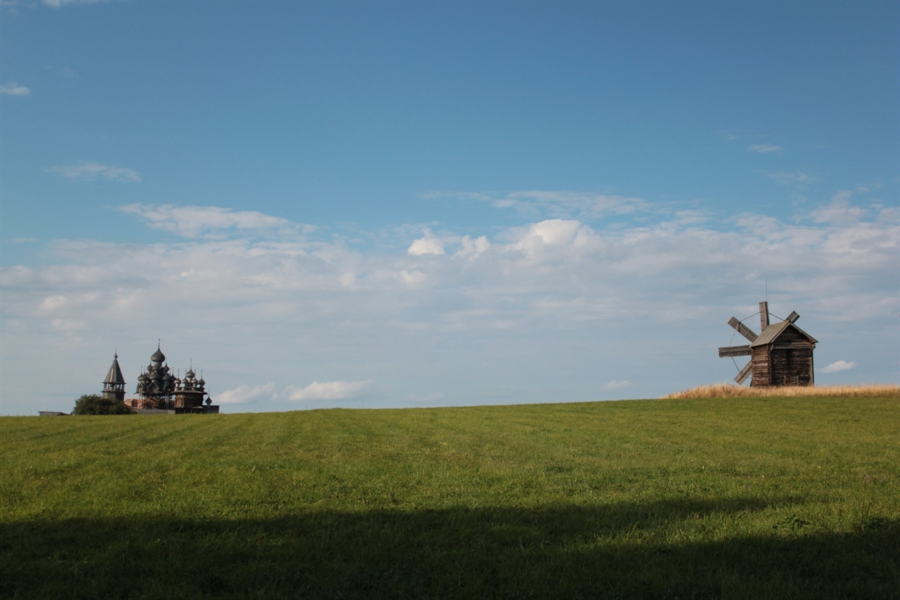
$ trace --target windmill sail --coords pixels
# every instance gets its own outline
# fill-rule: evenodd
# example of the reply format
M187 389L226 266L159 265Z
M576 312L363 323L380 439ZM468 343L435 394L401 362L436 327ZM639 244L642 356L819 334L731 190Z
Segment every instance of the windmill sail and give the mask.
M751 342L754 342L758 337L755 333L734 317L732 317L727 323L739 333Z
M747 356L751 355L751 349L750 345L738 346L722 347L718 349L719 357L728 357Z
M743 384L746 379L751 375L752 365L752 360L747 363L747 364L738 374L734 379L738 384Z

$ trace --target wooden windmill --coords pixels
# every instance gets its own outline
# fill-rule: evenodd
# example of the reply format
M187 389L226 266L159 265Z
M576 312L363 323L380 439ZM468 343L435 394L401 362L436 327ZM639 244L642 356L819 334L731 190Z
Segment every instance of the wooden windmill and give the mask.
M814 373L813 352L817 341L794 324L800 317L793 311L784 321L769 323L768 302L759 302L761 331L759 336L733 316L727 323L749 341L749 345L723 347L719 349L719 357L751 356L750 360L735 378L736 383L743 384L747 378L752 376L750 387L761 387L795 385L804 386L814 385Z

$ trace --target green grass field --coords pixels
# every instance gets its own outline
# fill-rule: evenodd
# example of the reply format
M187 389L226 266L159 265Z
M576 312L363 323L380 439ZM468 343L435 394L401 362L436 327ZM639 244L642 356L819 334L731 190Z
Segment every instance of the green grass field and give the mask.
M900 598L900 398L744 398L740 399L666 400L407 410L331 410L239 415L0 418L0 596L7 598L682 598Z

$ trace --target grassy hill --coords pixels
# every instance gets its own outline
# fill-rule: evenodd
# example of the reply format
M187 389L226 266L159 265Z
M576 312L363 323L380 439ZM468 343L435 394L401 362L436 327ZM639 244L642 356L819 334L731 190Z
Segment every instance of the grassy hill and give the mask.
M900 398L769 398L693 399L408 410L332 410L240 415L0 418L0 597L89 598L257 597L262 598L463 598L479 597L818 598L900 598Z

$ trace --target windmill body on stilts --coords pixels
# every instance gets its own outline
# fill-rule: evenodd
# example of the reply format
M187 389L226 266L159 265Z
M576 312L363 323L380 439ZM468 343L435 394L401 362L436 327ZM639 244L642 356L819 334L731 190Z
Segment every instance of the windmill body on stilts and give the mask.
M818 341L795 325L800 316L794 311L783 321L769 323L768 302L759 302L761 333L758 335L733 316L727 323L749 341L749 345L723 347L719 349L719 357L751 356L750 360L735 378L736 383L743 384L749 376L751 387L762 387L796 385L803 386L814 385L814 372L813 351Z

